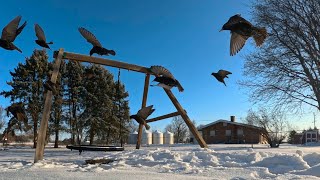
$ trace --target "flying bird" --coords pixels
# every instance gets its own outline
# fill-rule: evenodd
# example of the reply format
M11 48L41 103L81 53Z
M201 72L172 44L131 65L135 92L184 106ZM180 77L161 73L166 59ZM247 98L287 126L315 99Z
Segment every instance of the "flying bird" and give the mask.
M137 113L138 114L132 115L131 114L130 119L134 119L140 124L144 125L147 130L151 129L150 128L150 126L146 123L145 119L146 120L148 116L152 114L155 110L156 109L152 109L153 107L153 105L149 105L151 106L141 108Z
M228 78L228 75L233 73L230 72L225 70L220 70L216 73L213 72L211 75L212 75L220 82L221 82L226 86L224 79L224 78Z
M14 103L10 106L6 108L7 112L7 116L9 116L9 112L18 120L22 122L26 123L28 122L28 118L27 117L24 109L23 104L22 102L18 103Z
M170 71L165 68L161 66L152 66L148 69L156 75L156 78L152 81L160 82L155 86L159 86L167 89L171 89L173 87L177 87L180 93L184 91L184 89L181 85L179 81L175 79L173 75L172 75ZM150 85L153 86L155 85Z
M36 42L36 43L42 47L50 49L49 45L47 44L53 44L53 42L49 42L49 43L46 42L46 38L43 30L38 24L35 24L35 32L38 39L34 41Z
M93 34L89 31L82 27L78 28L78 29L80 33L87 41L93 45L93 47L90 51L90 56L95 53L101 56L103 55L107 55L108 56L110 54L114 56L116 54L114 50L109 50L103 47L102 46L101 44Z
M25 21L18 29L18 26L22 17L20 16L18 16L15 18L10 22L3 28L2 33L0 40L0 46L5 49L8 50L16 50L22 53L22 51L16 46L13 43L16 38L22 31L26 25L27 22Z
M266 28L262 28L253 26L252 24L243 18L242 18L240 14L237 14L229 18L228 22L225 23L220 31L225 30L230 30L231 34L230 47L230 55L232 56L239 52L243 47L245 45L246 41L249 37L253 37L256 43L256 46L261 46L268 35L267 32Z

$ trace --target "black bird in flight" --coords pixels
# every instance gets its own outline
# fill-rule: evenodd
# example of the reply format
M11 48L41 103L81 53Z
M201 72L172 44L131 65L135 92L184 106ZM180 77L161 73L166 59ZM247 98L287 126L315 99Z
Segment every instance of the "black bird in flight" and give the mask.
M225 70L220 70L216 73L212 73L211 75L212 75L220 82L221 82L226 86L224 79L224 78L228 78L228 75L233 73L230 72Z
M93 47L90 51L90 56L95 53L101 56L103 55L107 55L108 56L110 54L114 56L117 53L113 50L109 50L103 47L102 46L101 44L93 34L89 31L82 27L78 28L78 29L80 33L87 41L93 45Z
M27 117L24 109L23 104L22 102L18 103L14 103L8 107L7 107L6 111L7 109L7 116L9 116L9 112L18 120L22 122L26 123L28 122L28 118Z
M239 52L243 47L245 45L246 41L249 37L253 37L256 43L256 46L261 46L268 35L267 32L266 28L262 28L253 26L252 24L240 16L240 14L237 14L229 18L228 22L225 23L220 31L225 30L229 30L231 31L230 50L230 55L232 56Z
M22 53L22 51L16 46L13 43L16 38L22 31L26 25L27 22L25 21L18 29L18 26L22 17L20 16L18 16L15 18L10 22L3 28L2 33L0 40L0 46L5 49L8 50L16 50Z
M138 114L132 115L131 114L130 119L134 119L140 124L144 125L147 130L151 129L150 128L150 126L146 123L145 119L146 120L148 116L152 114L155 110L156 109L152 109L153 107L153 105L149 105L151 106L141 108L137 113Z
M39 45L39 46L50 49L49 45L47 44L53 44L53 42L49 42L49 43L46 42L46 38L43 30L38 24L35 24L35 32L38 39L34 41Z
M160 82L156 85L167 89L171 89L173 87L177 87L180 93L184 91L184 89L181 85L179 81L175 79L173 75L172 75L170 71L165 68L161 66L152 66L148 69L156 75L156 78L152 81ZM155 85L150 85L153 86Z

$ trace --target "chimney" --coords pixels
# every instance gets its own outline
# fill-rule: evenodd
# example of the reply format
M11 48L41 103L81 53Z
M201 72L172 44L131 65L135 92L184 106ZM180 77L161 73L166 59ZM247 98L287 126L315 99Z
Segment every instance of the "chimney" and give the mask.
M231 122L235 122L235 116L230 116Z

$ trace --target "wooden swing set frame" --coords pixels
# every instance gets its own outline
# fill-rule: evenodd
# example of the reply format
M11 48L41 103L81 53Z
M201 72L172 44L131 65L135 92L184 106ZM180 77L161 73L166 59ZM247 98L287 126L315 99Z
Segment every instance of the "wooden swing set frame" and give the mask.
M86 62L98 64L108 66L134 71L146 74L141 108L146 107L150 76L154 74L148 70L148 68L132 64L130 64L118 61L101 58L78 54L68 52L64 52L64 48L60 48L59 51L54 51L53 57L55 58L52 76L51 77L51 82L56 83L57 78L59 71L60 66L62 59L65 59L75 61ZM194 136L202 148L207 148L207 145L198 131L188 116L186 112L182 107L171 91L167 89L163 88L177 110L177 112L170 113L165 115L146 120L147 124L148 123L180 115L183 119ZM37 139L37 143L34 162L36 162L43 159L45 143L45 139L48 125L48 121L51 110L52 102L52 91L47 91L46 95L42 117ZM136 149L139 149L141 144L142 132L143 125L139 124L138 136L136 145Z

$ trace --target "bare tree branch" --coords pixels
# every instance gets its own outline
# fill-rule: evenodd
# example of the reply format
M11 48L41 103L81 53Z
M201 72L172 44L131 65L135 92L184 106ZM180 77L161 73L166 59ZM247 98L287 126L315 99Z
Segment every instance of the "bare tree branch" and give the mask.
M320 109L320 35L319 31L320 23L320 3L316 0L305 1L301 0L258 0L253 6L253 20L260 26L268 27L269 37L261 49L246 56L245 58L244 75L248 78L239 84L250 89L250 97L253 102L267 102L272 103L278 107L286 108L290 107L294 109L299 108L304 104L306 104Z

